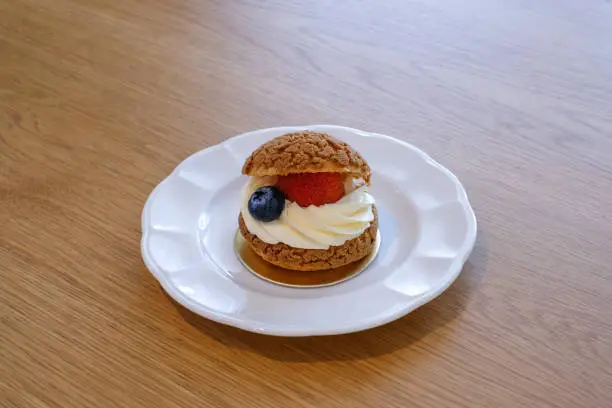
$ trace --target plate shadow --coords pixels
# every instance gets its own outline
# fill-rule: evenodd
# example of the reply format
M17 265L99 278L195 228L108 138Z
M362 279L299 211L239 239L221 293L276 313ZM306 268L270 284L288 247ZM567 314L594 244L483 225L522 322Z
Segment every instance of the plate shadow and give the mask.
M471 296L477 288L485 273L487 261L487 250L484 236L480 235L469 259L456 281L440 296L404 317L383 326L356 333L332 336L300 337L295 338L268 336L245 331L208 320L184 308L166 294L184 320L205 335L226 346L236 348L274 360L288 362L344 361L370 358L387 354L408 347L426 337L440 328L447 326L461 315L468 305Z

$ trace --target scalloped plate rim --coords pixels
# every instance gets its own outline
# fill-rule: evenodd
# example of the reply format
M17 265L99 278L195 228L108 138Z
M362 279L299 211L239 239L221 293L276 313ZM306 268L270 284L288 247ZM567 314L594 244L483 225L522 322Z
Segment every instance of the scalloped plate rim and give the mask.
M141 216L142 237L141 242L141 253L145 265L167 293L181 305L196 314L216 322L248 331L272 336L299 337L335 335L358 332L387 324L408 314L436 298L450 287L460 274L474 247L477 235L477 221L463 185L453 173L419 148L407 142L387 135L336 125L317 124L317 125L272 127L245 132L227 139L217 144L209 146L190 155L180 162L167 177L162 180L152 191L147 198ZM407 301L405 306L382 319L374 317L346 327L342 327L335 330L300 329L281 327L259 327L242 318L230 317L211 311L206 307L193 301L183 294L169 281L151 256L147 244L152 229L148 223L152 203L155 196L172 178L177 176L183 165L199 155L212 148L264 133L275 133L282 134L307 129L329 132L335 129L346 131L365 137L379 137L398 143L418 154L423 160L437 169L452 181L458 193L457 201L461 203L468 230L463 242L447 271L438 281L442 282L434 288Z

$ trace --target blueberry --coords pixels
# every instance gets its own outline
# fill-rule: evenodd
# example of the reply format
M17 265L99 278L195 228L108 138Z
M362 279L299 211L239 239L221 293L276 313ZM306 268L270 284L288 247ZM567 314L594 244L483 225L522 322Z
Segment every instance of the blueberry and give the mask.
M285 198L282 192L277 188L273 186L265 186L257 189L251 196L248 203L248 209L250 214L257 220L264 222L269 222L277 219L280 217L285 205Z

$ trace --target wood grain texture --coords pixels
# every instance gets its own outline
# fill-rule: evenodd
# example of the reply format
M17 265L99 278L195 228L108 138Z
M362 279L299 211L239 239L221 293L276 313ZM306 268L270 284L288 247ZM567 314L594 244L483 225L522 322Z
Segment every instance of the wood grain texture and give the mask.
M7 407L327 407L606 407L612 400L612 39L612 3L601 0L366 0L349 2L258 0L0 0L0 406ZM212 323L185 311L166 297L139 259L140 211L149 191L189 154L243 131L271 126L309 123L340 124L393 135L419 146L454 171L464 181L479 220L479 238L473 254L459 280L441 297L399 321L367 332L330 338L288 339L262 337Z

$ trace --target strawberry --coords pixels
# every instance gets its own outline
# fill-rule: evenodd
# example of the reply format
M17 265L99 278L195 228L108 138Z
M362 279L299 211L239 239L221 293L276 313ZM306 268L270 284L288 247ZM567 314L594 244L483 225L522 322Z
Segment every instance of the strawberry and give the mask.
M340 173L296 173L285 176L278 177L277 186L284 194L288 200L296 203L302 207L306 207L310 205L318 206L335 202L344 196L344 175Z

